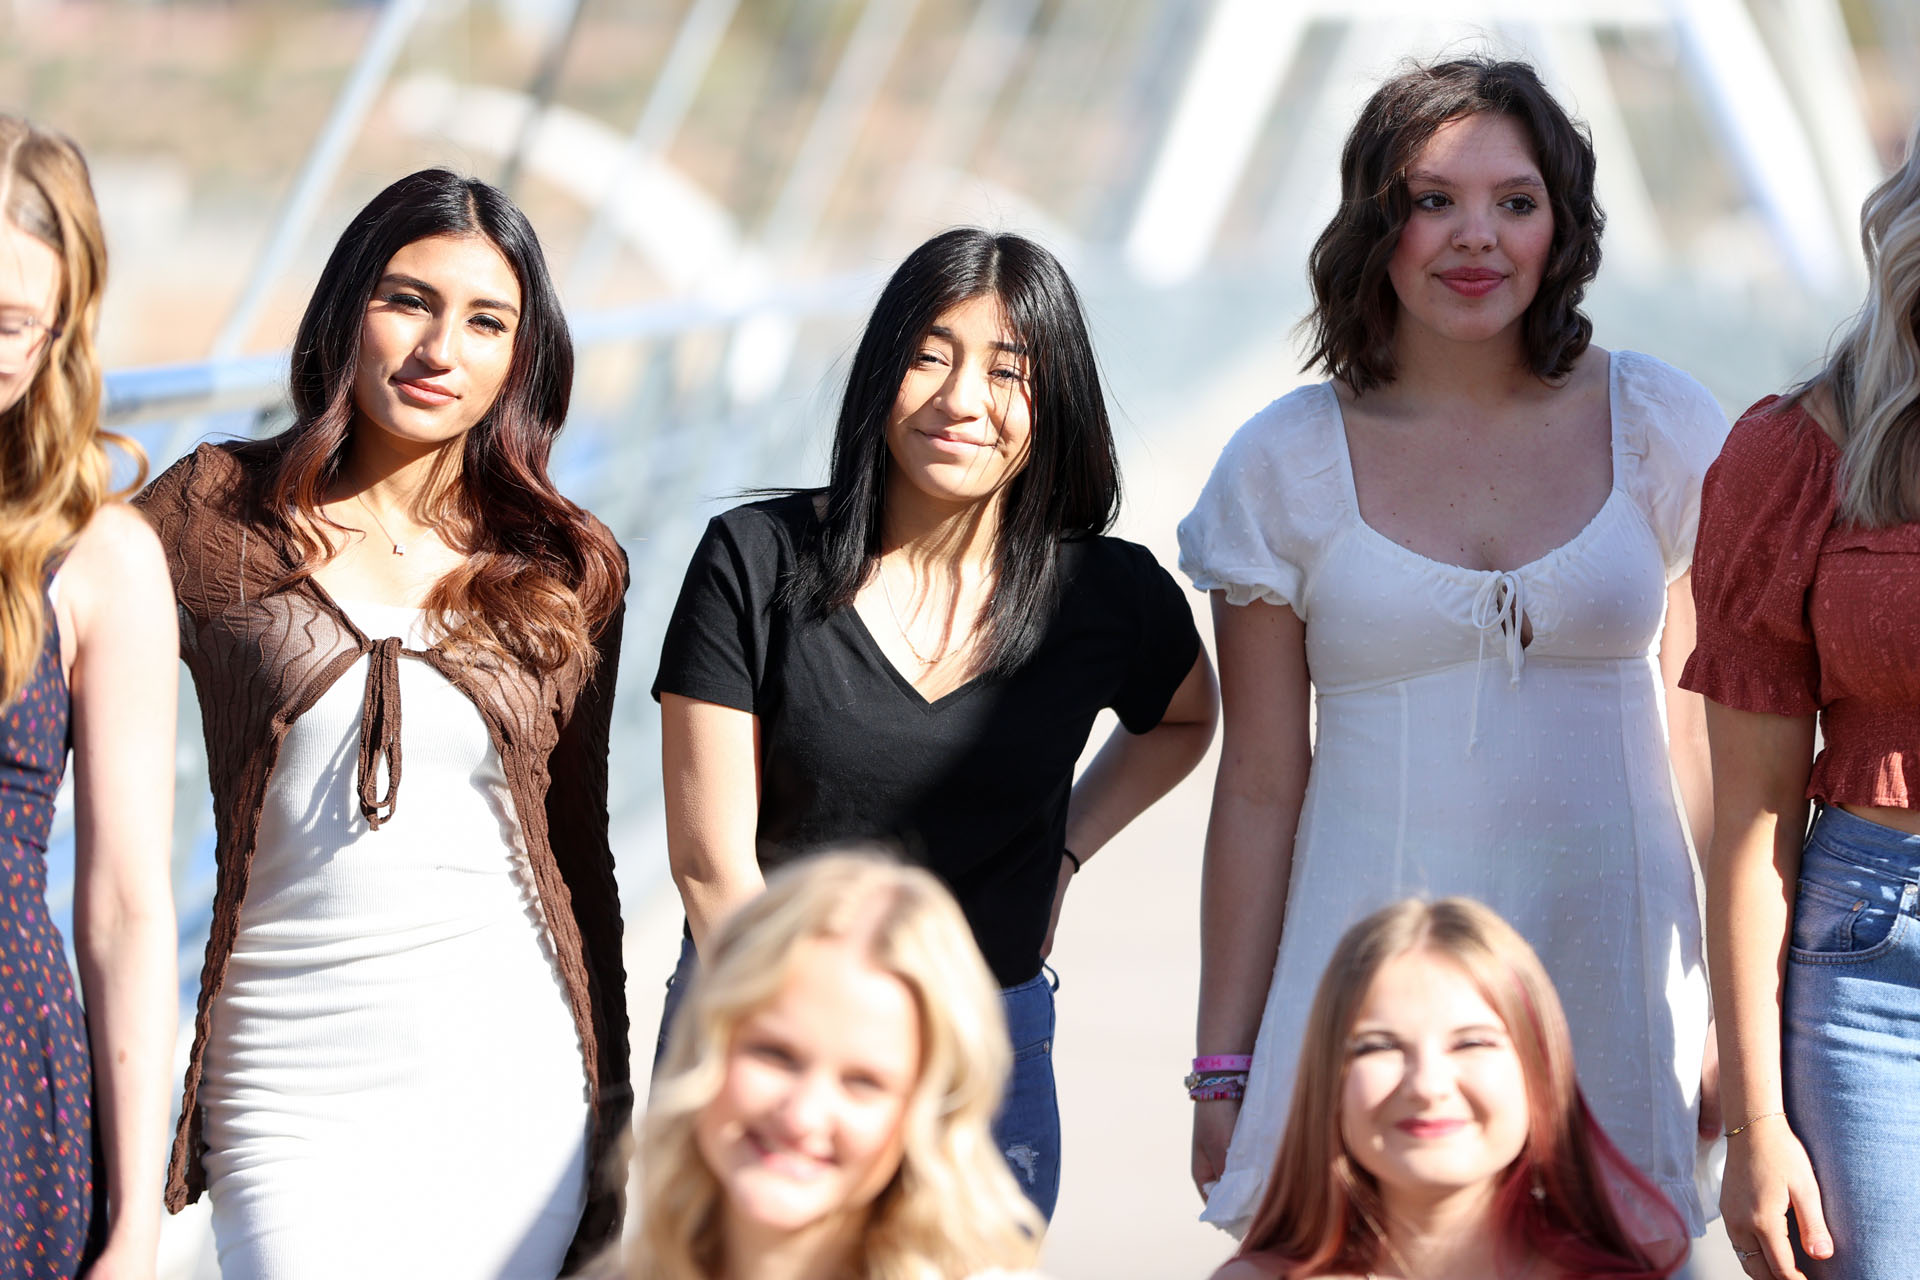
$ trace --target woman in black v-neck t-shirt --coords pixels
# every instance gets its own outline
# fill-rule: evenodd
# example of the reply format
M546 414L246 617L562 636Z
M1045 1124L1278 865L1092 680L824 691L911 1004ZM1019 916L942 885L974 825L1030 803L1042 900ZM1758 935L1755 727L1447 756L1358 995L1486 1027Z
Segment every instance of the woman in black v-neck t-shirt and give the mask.
M1004 992L1017 1063L997 1134L1022 1187L1049 1214L1058 1188L1058 1129L1050 1057L1052 997L1041 968L1065 886L1079 865L1193 767L1211 739L1215 688L1184 594L1143 547L1103 535L1118 510L1118 472L1095 364L1074 289L1053 257L1023 238L964 229L931 239L904 262L883 291L854 356L838 421L829 486L738 507L713 520L695 553L667 633L654 693L661 700L669 854L696 945L720 917L761 888L764 870L820 849L879 843L932 870L954 891ZM1112 707L1122 723L1076 785L1072 773L1099 710ZM691 944L674 981L692 972Z

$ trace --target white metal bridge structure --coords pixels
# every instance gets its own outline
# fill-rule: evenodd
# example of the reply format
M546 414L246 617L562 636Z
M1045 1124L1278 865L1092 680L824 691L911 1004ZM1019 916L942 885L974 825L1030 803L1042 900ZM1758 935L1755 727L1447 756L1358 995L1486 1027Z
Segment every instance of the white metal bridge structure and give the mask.
M634 119L601 119L559 102L568 58L603 0L522 1L545 45L529 84L481 84L398 70L424 19L466 0L386 0L372 17L359 56L289 186L251 272L205 360L109 373L108 422L140 438L158 470L204 436L272 430L285 421L286 353L259 347L266 302L311 247L338 232L327 205L356 139L373 127L419 139L423 155L463 155L511 190L539 183L577 203L588 229L555 265L582 357L575 411L554 464L562 489L607 520L630 553L634 573L614 741L614 841L629 905L669 890L658 827L657 720L646 688L687 554L705 519L742 487L819 481L839 362L889 266L928 233L960 221L1028 232L1058 251L1085 290L1127 441L1161 428L1200 384L1247 351L1274 345L1304 311L1304 254L1337 200L1337 152L1362 99L1401 59L1471 49L1525 56L1594 134L1609 256L1593 303L1652 333L1628 338L1694 370L1727 400L1759 394L1809 359L1858 291L1857 208L1882 171L1852 43L1838 0L853 0L659 0L681 17ZM764 209L733 210L669 158L701 96L727 91L709 74L731 27L753 9L790 16L831 10L842 31ZM198 722L184 698L175 881L182 915L182 1013L189 1017L211 903L214 864ZM1110 163L1090 184L1011 186L977 161L1021 137L1027 146L1098 147ZM1676 135L1647 118L1622 61L1680 84L1695 121ZM1890 40L1920 41L1908 0L1857 0ZM872 155L903 79L924 88L913 129L888 131L886 164ZM1728 192L1709 215L1675 185L1710 170ZM623 297L607 285L615 263L640 264L652 291ZM836 229L850 204L863 212L860 237ZM1048 138L1077 94L1072 131Z

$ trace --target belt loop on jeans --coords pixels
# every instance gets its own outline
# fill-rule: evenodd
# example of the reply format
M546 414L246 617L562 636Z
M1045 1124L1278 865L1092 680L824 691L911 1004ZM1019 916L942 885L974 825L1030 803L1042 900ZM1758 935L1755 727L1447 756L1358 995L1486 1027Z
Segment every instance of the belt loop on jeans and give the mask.
M1050 991L1057 993L1060 985L1059 976L1056 970L1048 962L1042 961L1041 973L1047 980Z

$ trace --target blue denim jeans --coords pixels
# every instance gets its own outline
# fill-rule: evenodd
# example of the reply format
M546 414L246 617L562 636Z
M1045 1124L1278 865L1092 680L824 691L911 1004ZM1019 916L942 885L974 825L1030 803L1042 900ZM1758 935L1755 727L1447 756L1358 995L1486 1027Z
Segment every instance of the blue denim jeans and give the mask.
M1058 979L1045 967L1033 980L1001 991L1013 1052L1012 1073L1003 1103L993 1127L994 1137L1021 1189L1049 1221L1057 1201L1060 1176L1061 1131L1051 1053L1055 1027L1054 993ZM691 941L683 939L680 957L669 980L653 1059L656 1072L662 1059L674 1014L696 969L698 961Z
M1800 1267L1816 1280L1906 1280L1916 1274L1920 1234L1920 922L1920 839L1828 807L1815 823L1803 850L1783 998L1783 1084L1791 1124L1810 1156L1835 1254L1825 1263L1801 1256Z

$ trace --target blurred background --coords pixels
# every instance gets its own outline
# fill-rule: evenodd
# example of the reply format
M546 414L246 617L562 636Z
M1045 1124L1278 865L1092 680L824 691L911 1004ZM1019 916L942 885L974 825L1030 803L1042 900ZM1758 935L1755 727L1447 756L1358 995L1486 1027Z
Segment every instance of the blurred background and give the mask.
M1129 503L1119 531L1172 560L1172 532L1233 426L1302 379L1292 328L1305 312L1304 254L1335 204L1338 149L1362 99L1402 59L1473 50L1528 57L1595 137L1608 225L1605 268L1589 299L1600 345L1650 352L1702 378L1731 413L1806 372L1861 291L1857 206L1900 151L1920 103L1920 6L1904 0L315 0L0 0L0 106L71 134L89 154L113 254L103 338L113 423L139 440L156 471L203 438L271 432L284 423L285 346L332 241L355 209L397 175L441 164L505 185L531 214L565 294L581 355L573 416L554 463L563 490L607 519L631 555L634 575L614 741L612 812L627 913L636 1043L651 1036L679 925L660 838L656 715L647 694L664 622L703 522L745 486L818 483L838 385L860 321L890 267L925 236L959 222L1020 231L1056 250L1084 290L1127 464ZM1047 1266L1063 1280L1204 1275L1232 1242L1194 1223L1182 1093L1197 962L1198 857L1211 767L1205 766L1077 882L1058 945L1066 1176ZM175 880L182 916L182 1020L190 1013L212 896L211 825L197 715L183 699ZM163 1275L215 1275L203 1212L170 1224ZM57 853L52 892L63 917L71 894L70 853Z

